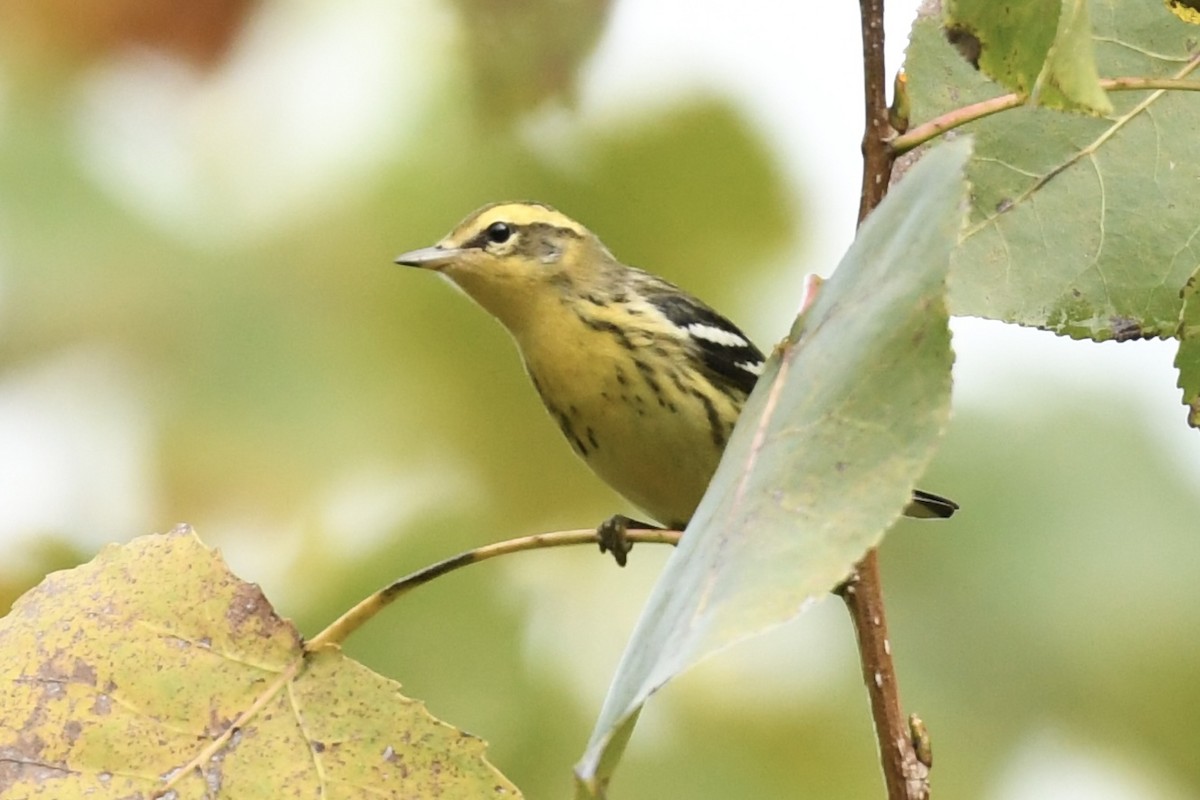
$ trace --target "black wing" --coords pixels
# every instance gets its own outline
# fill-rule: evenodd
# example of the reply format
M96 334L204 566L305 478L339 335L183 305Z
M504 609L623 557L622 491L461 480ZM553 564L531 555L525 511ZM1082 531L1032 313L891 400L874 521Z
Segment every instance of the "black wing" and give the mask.
M688 332L714 382L734 387L748 395L753 388L762 369L764 358L763 354L736 325L701 301L667 284L661 292L646 292L646 299L676 326Z

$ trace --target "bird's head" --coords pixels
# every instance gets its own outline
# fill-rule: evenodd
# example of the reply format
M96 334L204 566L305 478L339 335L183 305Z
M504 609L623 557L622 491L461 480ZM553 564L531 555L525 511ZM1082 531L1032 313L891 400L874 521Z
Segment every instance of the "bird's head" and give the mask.
M529 306L538 299L577 293L599 278L615 263L611 255L588 229L549 206L530 202L502 202L488 205L472 213L435 245L404 253L395 259L395 263L441 272L513 331L521 318L535 312ZM558 292L546 292L548 286L558 288Z

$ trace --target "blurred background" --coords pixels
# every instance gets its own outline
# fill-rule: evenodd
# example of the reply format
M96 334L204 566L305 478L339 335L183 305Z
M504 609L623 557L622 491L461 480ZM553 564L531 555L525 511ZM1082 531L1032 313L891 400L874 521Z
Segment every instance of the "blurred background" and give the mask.
M89 559L100 546L188 522L309 635L387 580L470 546L532 532L587 527L628 506L585 472L544 413L502 329L434 276L392 266L395 253L433 243L473 208L492 199L540 199L587 223L622 259L665 275L721 307L766 348L788 329L806 272L829 273L853 236L859 182L860 80L857 8L852 4L509 0L199 0L183 3L0 0L0 603L4 607L47 572ZM1200 445L1179 404L1170 343L1085 344L978 320L956 320L955 418L924 486L963 503L950 525L901 524L882 549L904 704L924 717L934 738L936 797L1142 799L1200 798L1200 535ZM404 600L350 641L349 652L426 702L433 713L490 741L490 758L532 798L562 797L638 610L668 553L642 545L623 572L591 551L526 553L450 575ZM778 631L710 661L661 692L644 715L614 786L622 798L882 797L882 788L851 628L832 600ZM889 66L899 66L914 1L889 8Z

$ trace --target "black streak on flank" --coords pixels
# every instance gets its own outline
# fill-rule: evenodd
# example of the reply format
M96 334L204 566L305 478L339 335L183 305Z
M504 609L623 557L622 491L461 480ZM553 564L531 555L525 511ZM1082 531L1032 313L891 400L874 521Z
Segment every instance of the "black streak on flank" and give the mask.
M699 390L694 390L690 392L704 407L710 428L710 432L715 445L720 449L724 448L726 441L725 429L715 406L709 397Z
M565 414L555 407L547 404L547 406L559 424L560 428L565 436L579 455L586 458L589 452L584 443L575 431L570 418Z
M692 393L692 390L687 386L686 386L677 372L672 371L669 376L674 386L681 396L685 396ZM670 404L670 409L673 413L677 410L674 404Z
M639 359L635 359L634 363L641 374L644 381L653 393L660 406L664 408L669 408L673 411L675 410L672 404L667 401L662 391L661 384L657 381L656 373L653 367Z
M535 389L542 398L544 405L552 416L557 422L564 435L578 454L584 457L588 456L588 449L575 431L570 417L564 413L546 397L536 376L530 373L530 377ZM571 415L579 416L579 412L576 406L570 406ZM595 447L594 439L589 429L589 437Z

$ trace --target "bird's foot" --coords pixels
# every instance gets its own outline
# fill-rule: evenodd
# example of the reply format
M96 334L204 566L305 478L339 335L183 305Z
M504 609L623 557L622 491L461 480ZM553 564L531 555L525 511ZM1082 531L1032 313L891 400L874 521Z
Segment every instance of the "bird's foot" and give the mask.
M633 546L632 542L628 541L627 532L630 527L641 529L657 529L658 526L637 520L619 514L611 517L598 526L597 533L599 540L599 548L601 553L611 553L618 566L623 567L627 564L627 557Z

